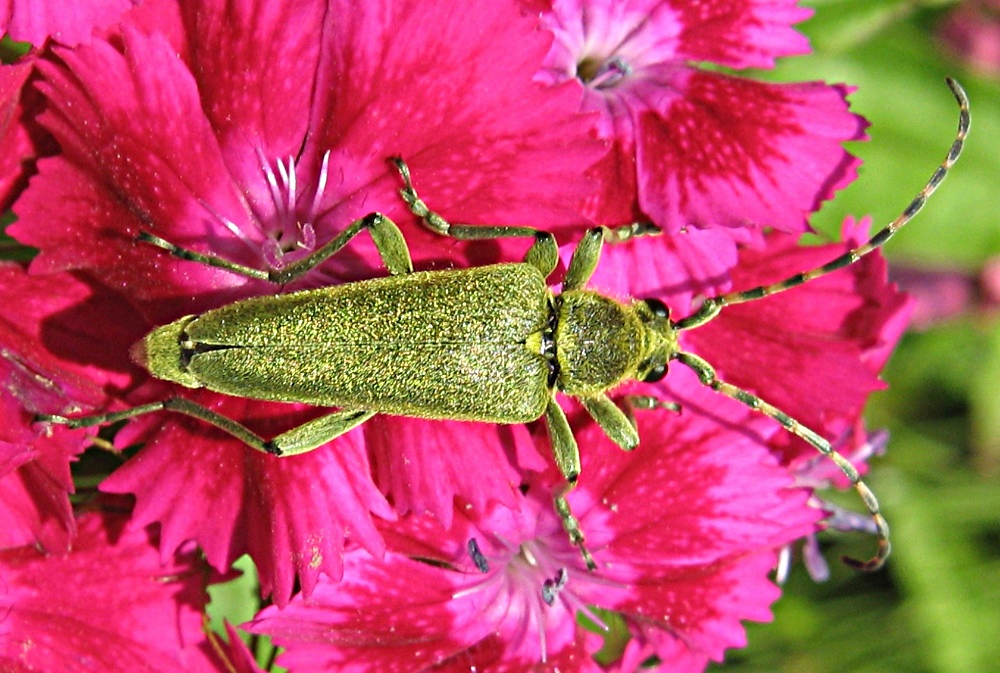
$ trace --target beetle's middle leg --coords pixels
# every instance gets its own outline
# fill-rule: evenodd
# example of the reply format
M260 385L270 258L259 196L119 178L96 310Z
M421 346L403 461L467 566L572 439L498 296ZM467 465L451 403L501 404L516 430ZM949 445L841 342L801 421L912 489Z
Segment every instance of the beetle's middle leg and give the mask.
M368 231L388 271L393 275L409 273L413 270L408 247L399 229L390 219L379 213L372 213L351 224L335 238L308 255L280 269L264 270L239 264L218 256L196 252L179 246L147 232L140 233L137 240L162 248L175 257L223 269L242 276L282 284L295 280L339 252L351 240L363 231Z

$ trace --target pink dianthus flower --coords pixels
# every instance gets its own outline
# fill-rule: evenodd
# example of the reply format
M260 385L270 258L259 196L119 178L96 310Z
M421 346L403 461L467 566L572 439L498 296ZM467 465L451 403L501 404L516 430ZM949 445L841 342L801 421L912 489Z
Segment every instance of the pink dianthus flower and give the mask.
M134 239L142 231L249 266L279 268L334 237L350 222L378 209L403 225L415 262L424 268L449 255L456 244L417 227L398 194L401 178L386 160L395 155L407 159L420 188L433 195L443 215L476 222L521 223L550 227L580 222L579 206L592 183L578 171L603 153L568 86L549 87L533 81L552 39L511 1L456 12L445 6L393 0L382 3L308 2L284 5L246 0L239 2L149 2L126 16L120 35L73 49L60 48L36 66L46 107L38 122L60 143L62 153L38 161L38 173L14 207L19 218L7 233L41 250L30 266L35 274L78 268L120 290L140 313L129 324L159 324L245 296L276 293L273 285L172 257ZM286 461L253 452L239 442L190 419L156 417L135 421L115 438L119 446L145 441L142 452L102 484L105 491L136 494L135 526L161 522L164 554L193 538L220 571L248 552L259 567L263 591L283 603L298 577L307 592L321 572L338 577L345 534L377 556L384 548L371 517L393 518L396 513L372 481L367 432L383 484L402 512L428 510L446 517L455 495L474 503L509 502L519 480L498 430L477 426L465 452L451 446L453 481L423 470L424 486L384 478L411 459L406 445L380 443L375 429L357 430L335 441L335 448ZM198 391L183 391L191 398L270 437L317 414L315 409L251 402ZM363 236L295 286L384 274L370 242ZM170 395L170 387L158 382L128 397L134 404ZM470 432L455 424L451 435Z
M81 673L97 670L143 673L204 673L229 670L212 659L203 630L203 610L207 599L204 589L206 571L193 547L163 560L147 531L127 528L128 514L107 511L83 513L77 520L78 533L72 550L48 555L31 546L0 551L0 670L13 672L46 671Z
M39 47L49 38L67 46L89 42L95 30L102 30L112 25L125 12L142 0L5 0L0 6L0 37L7 32L13 40L28 42Z
M736 243L749 243L765 228L798 234L807 229L806 217L837 190L854 179L858 162L840 146L844 141L864 139L865 120L849 112L845 98L849 88L817 82L786 84L765 83L694 66L702 62L735 69L773 67L776 57L808 53L808 41L790 27L812 13L793 0L716 0L695 3L682 0L554 0L550 3L523 0L541 13L542 23L556 36L539 78L550 83L575 82L583 109L596 112L594 132L611 143L611 151L587 173L599 181L600 191L589 200L588 214L604 225L650 220L670 234L686 233L686 239L657 260L660 267L685 276L701 290L727 286L725 272L736 264Z
M107 348L125 348L137 334L124 325L116 334L107 335L87 315L93 310L112 322L127 312L120 299L95 284L85 283L67 273L29 277L18 264L0 262L0 293L5 299L0 325L0 425L0 548L34 544L49 551L62 551L69 547L76 530L68 495L74 491L69 465L89 445L94 432L57 427L42 430L32 422L37 413L89 411L101 407L130 380L130 371L111 368L102 354Z
M285 609L266 608L249 627L254 633L268 633L287 650L279 660L294 671L433 671L600 670L592 658L602 639L579 624L581 614L598 627L605 625L599 609L619 612L638 643L663 660L661 671L701 671L708 662L721 660L725 649L746 644L740 620L766 620L778 590L766 579L781 545L813 531L820 513L807 504L808 492L795 489L788 473L772 457L765 442L775 427L734 402L721 402L699 384L686 380L681 417L638 416L643 443L632 453L621 452L593 423L577 434L585 452L580 486L568 496L585 532L597 569L589 573L551 506L547 489L530 487L516 509L460 510L447 530L433 519L421 516L382 525L389 549L380 561L355 551L348 553L341 583L321 581L310 596L296 596Z

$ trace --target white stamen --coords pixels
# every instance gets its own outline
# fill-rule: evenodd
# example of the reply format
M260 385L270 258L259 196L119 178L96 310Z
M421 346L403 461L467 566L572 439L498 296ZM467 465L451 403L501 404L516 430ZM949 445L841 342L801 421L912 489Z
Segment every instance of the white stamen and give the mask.
M295 167L295 161L294 157L289 157L288 161L287 178L286 182L287 186L287 212L290 213L294 212L297 196L297 183Z
M318 212L321 199L323 195L327 184L329 172L329 164L331 152L328 150L324 153L317 182L317 186L309 213L311 218Z
M790 545L786 545L780 550L777 565L775 571L775 582L780 585L785 583L789 575L791 564L792 550Z
M261 167L266 179L271 192L272 200L280 209L284 210L281 189L278 184L277 179L267 160L264 156L262 151L258 146L257 150L258 156L261 162ZM284 173L284 168L279 160L277 163L280 172ZM285 215L282 212L282 217Z

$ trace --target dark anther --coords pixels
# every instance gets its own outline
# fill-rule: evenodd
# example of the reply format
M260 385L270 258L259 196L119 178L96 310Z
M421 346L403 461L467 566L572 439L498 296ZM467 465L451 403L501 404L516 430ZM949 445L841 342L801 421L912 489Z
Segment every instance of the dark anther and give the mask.
M560 568L555 578L545 580L542 587L542 594L543 600L547 605L552 606L559 592L566 586L568 579L568 574L566 568Z
M489 572L489 564L485 556L481 551L475 538L470 538L467 544L467 550L476 567L481 573L485 573Z

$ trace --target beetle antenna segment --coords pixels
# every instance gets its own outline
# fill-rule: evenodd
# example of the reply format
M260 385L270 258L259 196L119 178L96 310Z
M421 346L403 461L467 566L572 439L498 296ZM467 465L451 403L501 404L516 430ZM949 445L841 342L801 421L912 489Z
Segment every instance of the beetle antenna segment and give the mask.
M947 82L959 106L958 130L944 161L940 164L924 187L911 201L901 214L865 243L815 269L797 274L776 283L708 298L694 314L674 324L675 329L682 330L694 328L709 322L726 306L752 301L784 291L855 263L862 257L884 245L894 234L917 215L933 192L937 189L961 154L971 123L968 95L957 81L948 77ZM863 500L874 523L875 532L879 540L877 553L867 561L844 557L844 562L861 570L872 571L882 566L890 551L889 528L874 494L861 478L857 470L850 461L834 450L828 441L784 412L751 393L719 379L711 365L697 355L679 351L672 357L695 371L702 383L723 394L777 421L788 431L804 440L833 461L850 481Z
M881 512L879 502L874 494L861 478L853 464L834 449L826 439L777 408L751 393L719 379L711 365L696 355L680 351L675 356L677 360L694 370L703 384L777 421L789 432L801 438L833 461L849 480L861 497L873 520L878 541L878 550L872 558L864 561L848 557L842 557L843 562L860 570L869 571L879 570L891 552L889 525Z
M712 319L723 307L755 300L787 290L857 262L862 257L885 244L894 234L917 215L933 192L937 189L961 154L971 123L968 97L961 85L951 77L945 79L959 105L958 130L944 161L940 164L924 187L912 200L899 216L862 245L847 252L828 263L810 271L802 272L773 284L760 286L747 290L707 298L696 313L678 322L676 327L683 330L701 325Z

